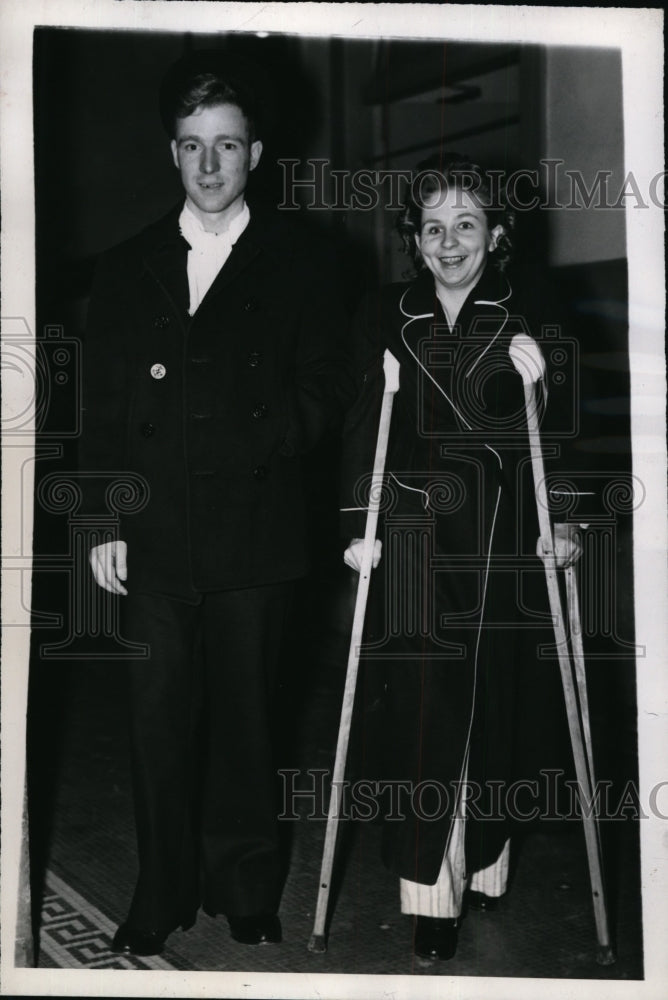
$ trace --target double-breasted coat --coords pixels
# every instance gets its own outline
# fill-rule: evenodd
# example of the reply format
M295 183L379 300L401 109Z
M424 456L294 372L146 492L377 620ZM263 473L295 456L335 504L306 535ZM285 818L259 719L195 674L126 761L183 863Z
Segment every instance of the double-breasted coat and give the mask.
M351 390L344 345L348 325L335 279L333 257L290 219L252 207L250 221L193 317L188 316L187 245L178 228L179 207L132 239L102 256L91 298L85 345L83 436L80 467L85 471L85 510L92 514L109 515L114 495L123 500L119 536L128 543L128 584L134 588L188 598L195 592L256 586L297 578L306 572L305 521L300 458L340 417ZM131 486L111 494L108 487L130 473Z
M531 484L522 382L509 359L508 346L513 334L530 331L507 278L488 267L464 304L453 329L449 328L435 293L433 276L425 270L412 284L393 285L366 299L354 324L359 396L348 415L344 436L342 525L346 538L362 537L383 386L382 355L388 348L400 364L399 389L395 397L386 465L380 532L384 552L372 581L370 618L363 653L368 663L382 661L385 699L385 752L380 777L395 783L384 843L384 860L399 876L427 884L436 882L462 782L466 779L475 797L467 825L467 864L470 872L492 862L507 835L503 813L486 825L474 821L488 809L493 781L507 782L512 772L514 698L521 623L521 573L535 549L537 530Z
M147 659L132 660L128 670L133 777L140 874L127 920L132 926L163 935L192 920L200 902L208 912L244 916L276 911L280 899L282 864L275 797L275 764L271 737L277 662L292 581L306 573L308 565L302 457L341 416L353 389L345 346L347 326L330 254L292 220L251 208L250 220L193 316L188 315L187 244L178 230L179 209L102 258L93 290L84 353L84 403L81 463L86 509L93 519L121 510L117 536L127 543L128 595L121 598L121 627L125 641L148 646Z

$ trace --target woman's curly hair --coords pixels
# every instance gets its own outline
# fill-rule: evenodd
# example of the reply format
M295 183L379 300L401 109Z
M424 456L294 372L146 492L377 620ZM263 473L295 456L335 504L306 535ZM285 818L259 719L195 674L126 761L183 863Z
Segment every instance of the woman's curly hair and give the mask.
M468 157L458 153L446 153L419 163L410 185L407 197L396 223L397 230L401 238L403 251L412 258L416 271L425 267L415 239L421 228L421 217L425 200L435 193L444 193L453 188L468 193L485 213L490 231L497 225L501 225L503 230L494 250L490 252L490 262L499 272L503 272L513 255L512 233L515 225L515 213L506 203L498 172L490 174ZM492 176L497 183L493 185Z

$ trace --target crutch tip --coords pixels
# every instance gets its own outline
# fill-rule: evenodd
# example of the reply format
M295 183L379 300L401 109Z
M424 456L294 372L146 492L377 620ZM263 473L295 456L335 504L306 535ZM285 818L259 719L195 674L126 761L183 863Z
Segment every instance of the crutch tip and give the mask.
M320 934L312 934L308 944L308 950L313 953L325 953L327 949L325 936Z
M602 966L607 966L615 963L616 959L616 956L611 946L599 946L596 957L596 963Z

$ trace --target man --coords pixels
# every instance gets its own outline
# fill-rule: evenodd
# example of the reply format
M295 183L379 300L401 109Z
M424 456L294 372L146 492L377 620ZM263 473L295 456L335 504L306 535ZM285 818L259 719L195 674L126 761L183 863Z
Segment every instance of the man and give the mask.
M253 95L239 77L232 78L219 54L201 53L174 66L162 84L161 111L185 193L185 203L134 238L106 254L99 267L89 309L82 453L89 509L107 514L110 474L142 483L133 513L121 517L118 540L92 547L90 560L97 584L121 598L123 639L147 645L149 653L129 666L133 775L140 873L128 917L114 937L115 952L159 954L170 931L192 925L200 903L208 914L226 914L233 939L251 944L280 941L279 905L282 879L278 844L270 724L273 679L293 581L308 570L300 458L341 415L350 387L341 343L345 325L329 257L290 221L246 204L245 187L262 154Z

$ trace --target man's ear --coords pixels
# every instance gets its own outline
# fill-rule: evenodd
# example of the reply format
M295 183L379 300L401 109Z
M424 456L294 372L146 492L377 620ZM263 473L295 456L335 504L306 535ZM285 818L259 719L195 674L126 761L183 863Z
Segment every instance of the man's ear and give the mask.
M178 149L177 145L176 140L172 139L170 145L170 147L173 159L174 165L179 169L178 154Z
M259 162L263 148L262 142L260 140L256 140L251 144L250 151L249 169L253 171Z

